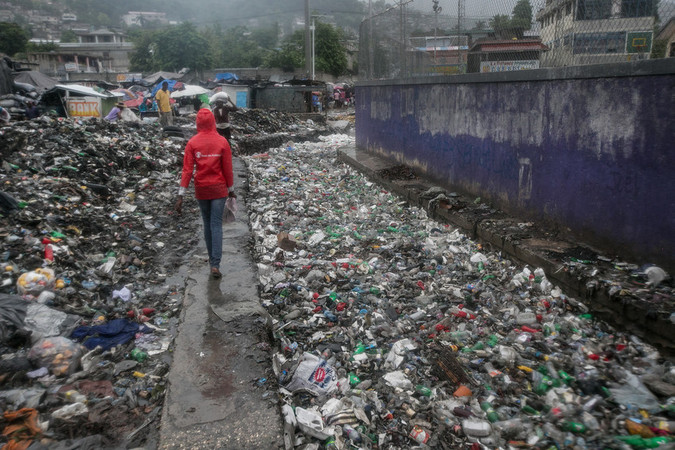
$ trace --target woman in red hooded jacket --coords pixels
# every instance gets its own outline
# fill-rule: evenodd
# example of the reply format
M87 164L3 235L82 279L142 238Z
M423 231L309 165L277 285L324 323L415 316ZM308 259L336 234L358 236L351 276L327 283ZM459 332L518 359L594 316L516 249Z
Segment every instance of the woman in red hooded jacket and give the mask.
M184 154L182 174L178 196L175 207L178 214L182 213L183 197L186 189L189 185L196 165L196 172L194 176L195 195L201 211L204 227L204 236L208 253L212 276L219 279L221 275L219 268L222 255L222 223L226 197L237 197L232 189L234 181L231 150L229 144L225 138L218 134L213 113L208 109L204 108L198 111L196 122L198 133L187 143Z

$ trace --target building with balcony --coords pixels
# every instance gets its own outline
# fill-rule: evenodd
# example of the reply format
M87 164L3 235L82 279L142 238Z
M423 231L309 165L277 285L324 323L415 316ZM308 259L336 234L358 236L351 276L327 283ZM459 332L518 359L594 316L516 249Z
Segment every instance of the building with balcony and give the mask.
M53 77L62 78L67 78L69 73L124 73L129 71L129 55L134 48L133 43L127 42L124 34L117 31L104 29L95 31L75 31L78 37L78 43L59 43L59 50L47 52L33 52L26 54L29 63L39 64L39 71Z
M653 39L653 31L658 5L658 0L546 0L545 6L536 13L536 20L540 23L542 43L550 49L541 55L540 67L553 67L630 61L649 58Z

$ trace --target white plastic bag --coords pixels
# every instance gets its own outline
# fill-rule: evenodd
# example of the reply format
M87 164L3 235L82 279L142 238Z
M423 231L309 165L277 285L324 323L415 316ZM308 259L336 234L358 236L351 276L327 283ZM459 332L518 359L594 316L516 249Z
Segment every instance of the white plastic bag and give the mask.
M289 391L293 392L304 389L314 394L319 395L329 394L337 389L337 375L334 369L324 360L312 354L304 353L301 358L298 366L293 375L292 379L286 387Z
M236 198L228 197L225 204L225 209L223 219L224 223L230 223L236 221L236 213L238 212L238 208Z

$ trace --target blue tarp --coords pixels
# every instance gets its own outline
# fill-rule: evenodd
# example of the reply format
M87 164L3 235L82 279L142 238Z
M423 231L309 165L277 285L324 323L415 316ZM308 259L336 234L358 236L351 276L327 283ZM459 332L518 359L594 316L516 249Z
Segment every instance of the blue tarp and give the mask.
M154 87L151 92L151 97L154 98L157 91L161 89L164 82L167 82L169 92L173 91L175 86L178 81L174 80L164 80L162 81L157 83Z
M218 81L235 81L239 80L238 76L236 74L232 73L217 73L215 76L215 80Z
M83 345L89 349L95 349L98 345L102 347L104 351L116 346L124 344L133 339L137 332L149 333L153 330L145 325L141 326L138 323L129 321L125 319L116 319L102 325L89 327L85 326L76 328L71 335L71 338L80 341L84 340Z

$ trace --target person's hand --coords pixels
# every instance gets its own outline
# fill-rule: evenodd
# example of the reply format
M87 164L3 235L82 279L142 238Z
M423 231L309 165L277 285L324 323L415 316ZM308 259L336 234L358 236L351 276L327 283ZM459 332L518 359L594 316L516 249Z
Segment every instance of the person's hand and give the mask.
M234 191L230 191L228 194L228 197L237 199L237 196Z
M174 209L177 213L178 215L182 215L183 196L178 196L178 197L175 204Z

